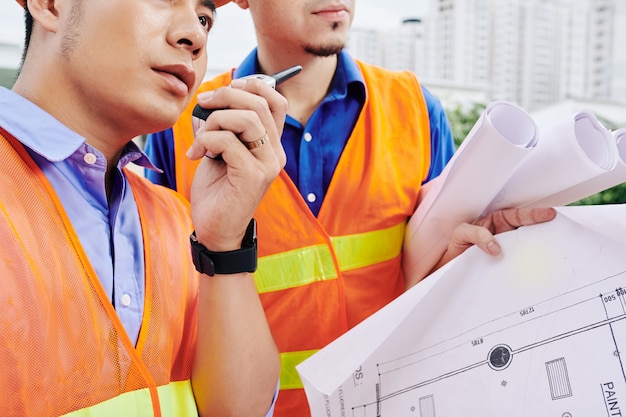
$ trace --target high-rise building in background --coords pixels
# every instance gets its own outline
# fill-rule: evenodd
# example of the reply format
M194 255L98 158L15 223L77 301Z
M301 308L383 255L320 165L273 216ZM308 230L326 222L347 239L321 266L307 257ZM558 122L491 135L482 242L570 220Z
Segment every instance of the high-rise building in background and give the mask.
M612 89L614 97L619 97L626 98L626 47L623 46L626 39L626 1L620 1L616 6L616 20L614 29L613 60L612 76L613 80L613 84ZM621 44L617 44L617 40L621 40Z
M569 8L568 19L565 23L563 48L570 53L567 60L563 63L564 71L560 71L566 84L561 87L568 96L576 97L607 98L611 96L613 45L617 0L587 0L578 5Z
M425 44L423 40L425 35L425 27L421 20L417 18L408 18L403 21L401 25L387 33L384 39L384 52L385 66L390 69L395 70L401 70L409 68L413 68L418 72L424 71L425 60L417 59L425 54L424 48Z
M352 28L350 35L350 49L352 50L359 51L359 58L366 62L367 62L377 65L384 65L385 59L383 52L384 50L383 43L386 36L374 29L370 28Z
M457 100L491 101L498 99L512 101L529 110L539 109L564 100L589 100L616 101L626 105L626 60L615 45L615 39L625 39L623 29L625 25L626 1L622 0L429 0L430 4L426 16L409 16L395 29L383 33L353 29L347 47L353 55L366 61L392 69L409 69L416 72L424 83L434 89L450 90Z

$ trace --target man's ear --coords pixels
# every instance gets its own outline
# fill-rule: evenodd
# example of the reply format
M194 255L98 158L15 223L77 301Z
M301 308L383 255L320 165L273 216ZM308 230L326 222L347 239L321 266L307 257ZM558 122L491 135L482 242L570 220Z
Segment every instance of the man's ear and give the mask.
M27 0L27 4L28 10L33 17L34 21L41 25L44 29L50 32L55 32L57 31L60 18L60 7L64 0Z
M235 3L242 9L244 9L244 10L249 8L248 0L230 0Z

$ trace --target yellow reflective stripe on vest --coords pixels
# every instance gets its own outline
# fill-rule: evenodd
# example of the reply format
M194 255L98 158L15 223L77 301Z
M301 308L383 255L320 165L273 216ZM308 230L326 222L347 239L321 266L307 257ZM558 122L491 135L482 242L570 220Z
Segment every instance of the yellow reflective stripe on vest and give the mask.
M87 408L75 411L64 415L66 417L107 417L114 416L153 417L152 403L149 390L145 388L143 389L127 392L111 399ZM190 380L184 381L172 382L167 385L157 387L161 409L162 417L197 416L198 414L190 382Z
M400 254L403 242L406 223L402 223L386 229L363 233L331 238L337 254L341 271L346 271L361 268L386 261L394 258Z
M319 281L337 278L331 254L326 245L315 245L259 258L257 271L255 273L255 282L259 293L271 292L304 285Z
M258 293L264 293L302 286L315 282L328 280L337 278L330 250L326 245L315 245L259 258L259 264L255 277ZM347 271L372 265L392 259L400 254L404 236L405 222L386 229L331 238L341 270Z
M303 384L295 367L318 351L319 350L308 350L310 351L286 352L280 354L281 365L280 380L280 390L291 389L303 389Z

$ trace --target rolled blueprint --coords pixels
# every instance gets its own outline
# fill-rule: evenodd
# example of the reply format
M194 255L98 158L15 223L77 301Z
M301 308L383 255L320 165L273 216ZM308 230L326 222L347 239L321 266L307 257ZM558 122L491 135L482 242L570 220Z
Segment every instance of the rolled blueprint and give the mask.
M599 122L595 115L588 111L581 111L561 122L547 128L540 130L538 143L536 149L517 169L490 205L486 208L485 213L504 208L534 206L541 200L542 206L555 206L567 204L594 193L584 192L583 184L600 175L608 173L616 168L619 158L616 143L610 132ZM582 187L574 192L569 193L572 197L565 198L563 193L560 198L550 199L572 187Z
M427 184L428 190L407 226L403 251L403 267L407 284L412 285L427 274L435 265L445 251L453 229L462 222L472 222L483 212L524 159L531 153L537 144L538 128L528 113L514 104L502 101L496 101L489 104L466 138L438 178Z
M546 198L531 204L534 207L559 206L566 205L620 184L626 181L626 127L613 132L613 135L617 148L619 158L614 169L604 172L597 176Z

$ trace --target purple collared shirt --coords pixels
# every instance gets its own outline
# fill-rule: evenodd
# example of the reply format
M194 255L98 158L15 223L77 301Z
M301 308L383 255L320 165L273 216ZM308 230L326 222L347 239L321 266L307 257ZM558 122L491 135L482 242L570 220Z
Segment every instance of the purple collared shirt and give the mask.
M142 321L144 301L144 262L141 226L136 205L128 181L121 171L130 161L147 168L153 166L143 152L132 142L127 145L114 172L114 181L108 203L105 188L106 159L101 152L87 144L85 139L64 125L45 111L23 97L4 88L0 88L0 108L13 110L0 112L0 125L22 143L39 166L57 193L88 257L105 291L112 303L131 340L136 344Z

